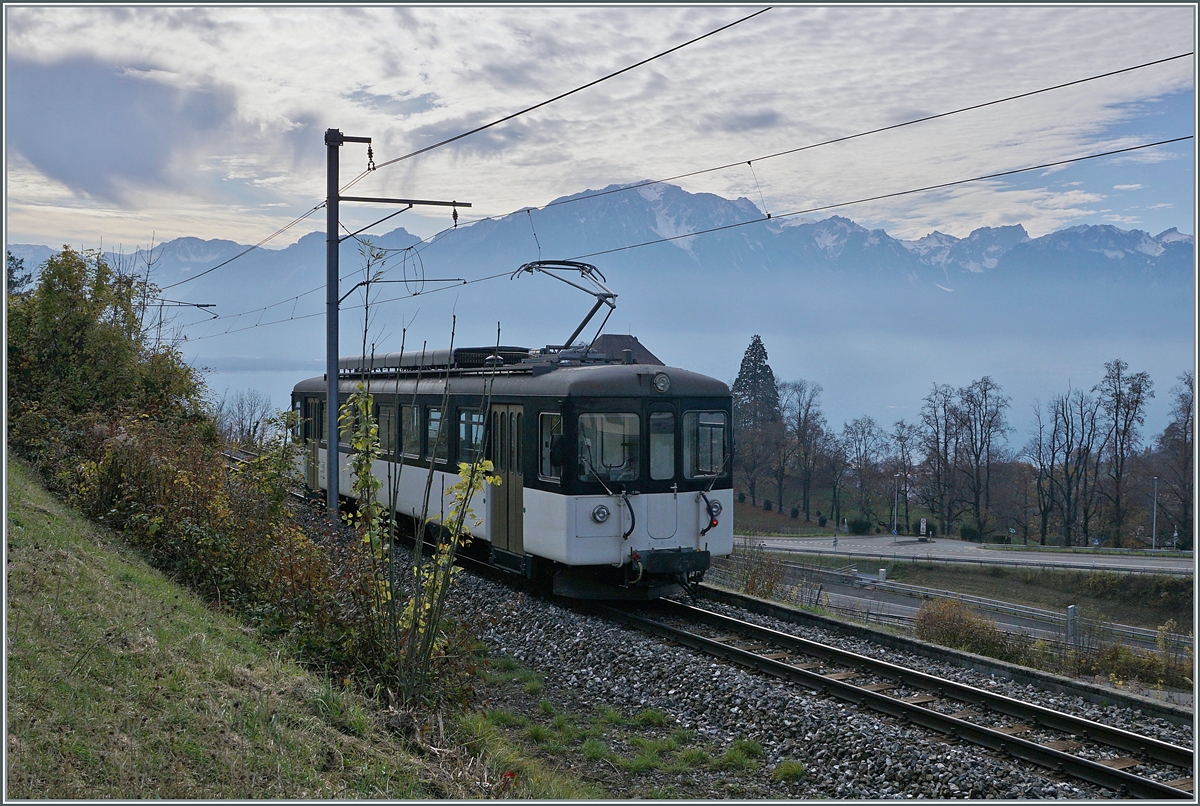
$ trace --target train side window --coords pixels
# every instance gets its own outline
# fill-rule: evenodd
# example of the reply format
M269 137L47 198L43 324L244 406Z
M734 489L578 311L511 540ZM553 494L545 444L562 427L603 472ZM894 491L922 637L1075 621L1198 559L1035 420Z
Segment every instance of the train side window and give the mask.
M388 403L380 403L378 407L377 421L378 425L378 437L381 451L384 456L391 456L396 450L396 414L395 405Z
M442 411L440 407L429 407L427 411L426 430L426 458L431 458L436 461L445 462L448 457L447 435L443 433L442 424Z
M656 412L650 414L650 477L654 480L668 480L673 478L675 474L675 418L672 412Z
M460 409L458 425L458 450L457 461L461 463L473 463L479 460L483 441L485 419L483 413L477 410L465 409Z
M639 478L640 434L640 416L632 413L586 413L579 416L579 478L583 481L635 481Z
M518 412L515 416L514 437L513 444L514 464L517 474L523 474L523 464L521 460L522 448L523 420L523 414Z
M418 406L413 405L401 405L401 427L402 453L407 456L418 457L421 453L421 437Z
M542 412L540 416L539 429L540 461L539 476L544 479L557 481L561 479L563 458L562 425L562 418L561 413L553 412Z
M722 477L729 475L728 451L728 425L726 412L721 411L693 411L684 413L683 424L684 456L684 475L688 479Z

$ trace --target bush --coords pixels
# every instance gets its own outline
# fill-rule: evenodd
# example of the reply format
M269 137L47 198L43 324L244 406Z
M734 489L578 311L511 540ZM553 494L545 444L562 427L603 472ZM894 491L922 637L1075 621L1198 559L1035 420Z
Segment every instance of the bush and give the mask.
M772 511L772 503L769 499L764 499L764 510L768 512Z
M864 518L861 517L848 520L848 528L850 533L856 535L868 535L871 531L871 523Z
M739 503L745 503L746 497L745 492L739 492L737 495L737 499Z
M969 524L960 526L959 531L962 539L973 542L980 542L982 539L982 531Z
M1020 647L1008 639L997 627L994 621L976 614L960 601L951 599L939 599L924 603L916 617L916 634L920 639L948 647L1015 662L1020 660Z
M799 509L796 507L792 507L790 510L790 517L793 519L798 519L799 513Z
M825 516L818 514L818 523L819 527L825 527L827 524L827 519Z

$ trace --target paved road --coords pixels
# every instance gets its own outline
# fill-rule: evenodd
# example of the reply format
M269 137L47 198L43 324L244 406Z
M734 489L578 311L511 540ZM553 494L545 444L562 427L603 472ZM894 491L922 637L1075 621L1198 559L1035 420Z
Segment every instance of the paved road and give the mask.
M833 537L738 537L778 550L845 556L849 562L883 558L902 560L925 560L1002 565L1027 565L1037 567L1048 567L1183 574L1195 573L1194 557L1169 557L1140 554L1087 554L1080 552L1024 551L985 549L978 544L955 539L937 538L925 543L911 537L888 536L839 536L835 547Z

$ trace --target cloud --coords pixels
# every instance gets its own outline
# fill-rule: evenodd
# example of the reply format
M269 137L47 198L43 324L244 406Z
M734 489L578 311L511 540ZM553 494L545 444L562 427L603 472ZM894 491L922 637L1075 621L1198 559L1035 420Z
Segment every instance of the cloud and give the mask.
M1141 184L1120 184L1112 186L1114 189L1123 191L1126 190L1135 190L1140 189L1144 186Z
M175 158L228 127L235 113L235 94L231 88L210 83L187 87L165 83L149 64L116 66L83 56L50 64L10 58L7 68L9 145L45 175L77 191L109 201L123 200L134 186L168 186L173 181L172 164Z

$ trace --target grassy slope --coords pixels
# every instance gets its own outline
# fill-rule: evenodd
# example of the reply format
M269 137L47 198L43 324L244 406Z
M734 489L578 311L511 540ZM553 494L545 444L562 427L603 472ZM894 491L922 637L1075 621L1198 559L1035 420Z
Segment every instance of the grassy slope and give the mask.
M514 763L510 754L494 762L495 749L475 741L470 752L417 756L403 738L387 728L398 723L396 716L373 711L370 703L298 668L280 649L265 647L233 618L217 612L146 565L134 552L48 495L27 470L15 462L9 463L7 629L7 798L331 798L336 797L457 798L483 795L499 774L497 764ZM533 764L524 764L522 780L508 795L560 798L600 794Z

